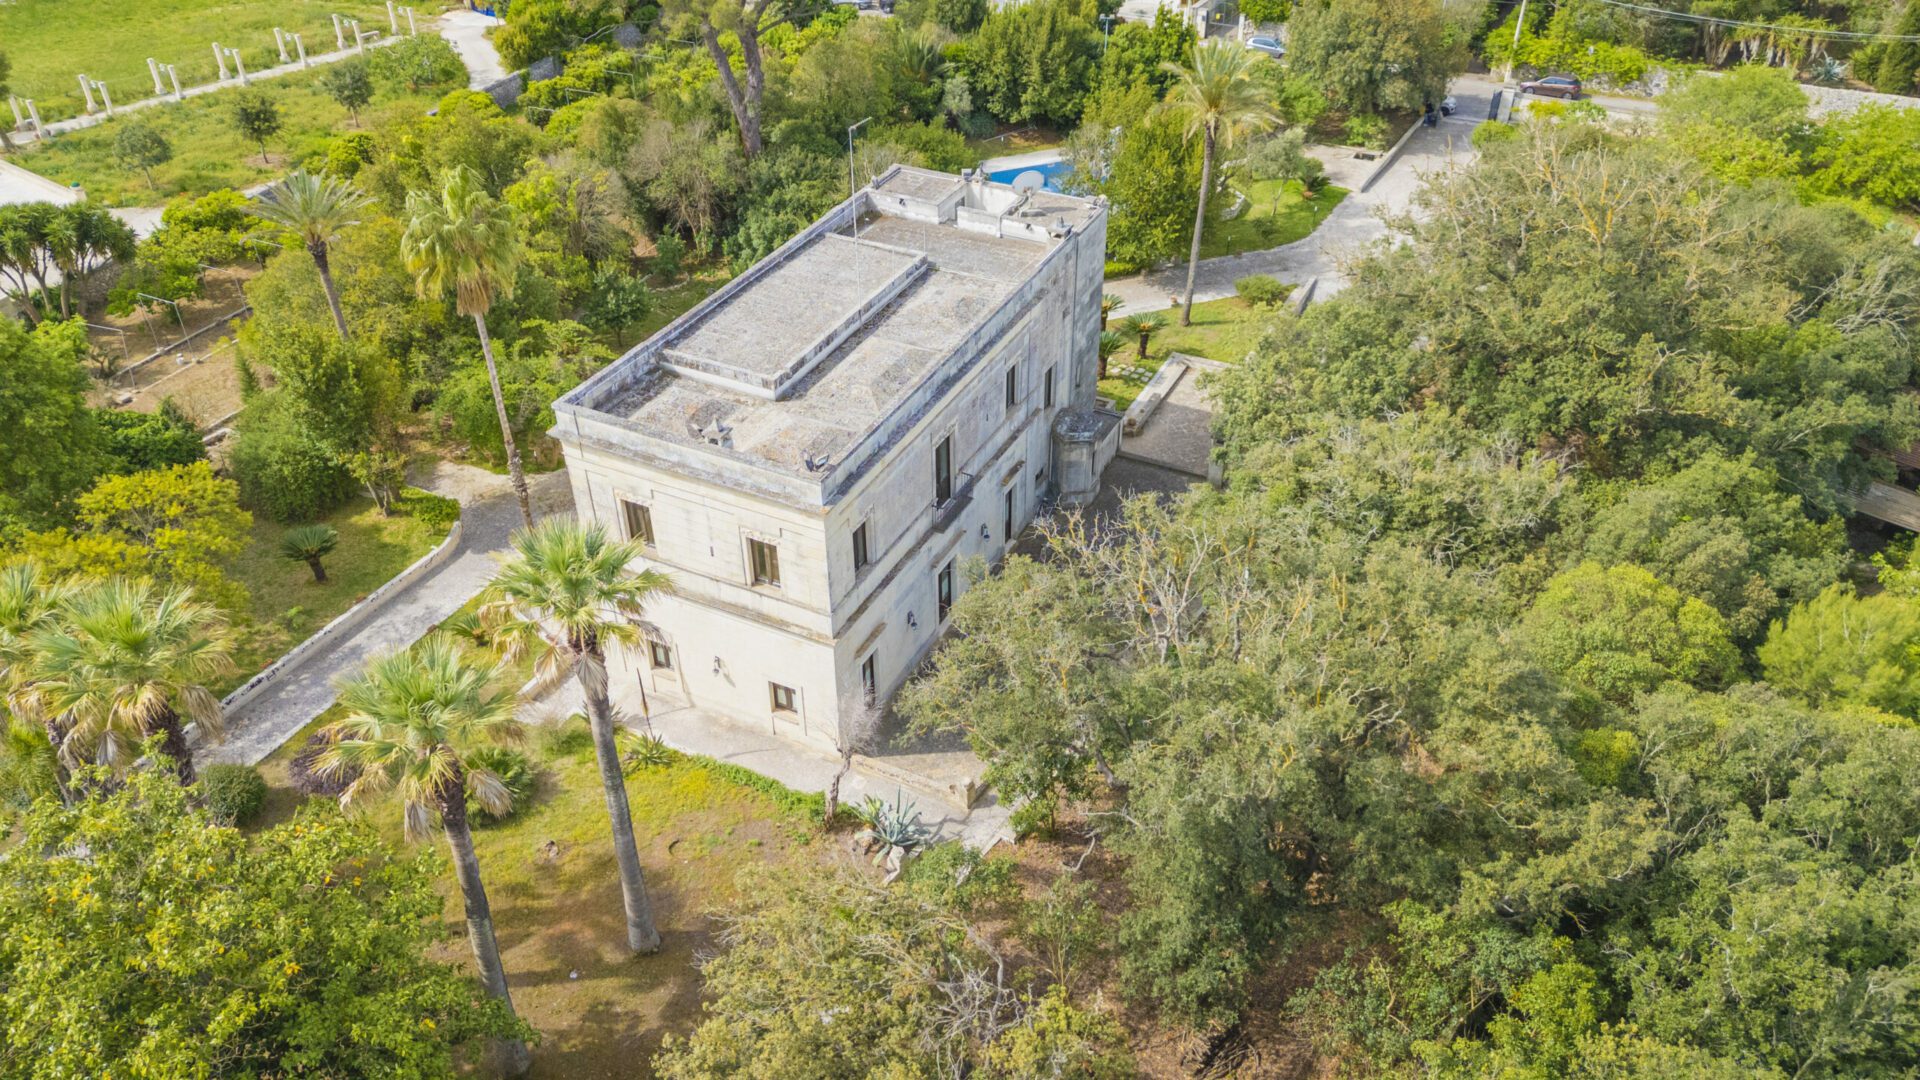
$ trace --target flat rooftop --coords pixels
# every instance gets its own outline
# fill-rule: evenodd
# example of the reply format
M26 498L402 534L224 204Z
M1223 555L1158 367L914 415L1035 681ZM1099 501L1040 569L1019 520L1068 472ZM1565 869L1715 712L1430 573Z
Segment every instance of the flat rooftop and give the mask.
M749 465L801 476L826 473L928 379L986 325L1069 233L1101 212L1095 202L1044 192L1023 192L982 180L896 167L842 208L754 267L561 401L627 422L647 437L716 451Z

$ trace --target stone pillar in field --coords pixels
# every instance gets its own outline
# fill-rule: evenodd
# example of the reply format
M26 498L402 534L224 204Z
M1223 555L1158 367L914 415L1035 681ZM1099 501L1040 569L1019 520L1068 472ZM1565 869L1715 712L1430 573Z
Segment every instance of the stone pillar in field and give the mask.
M300 64L304 68L310 67L310 63L305 52L303 42L300 34L296 33L290 36L295 47Z
M91 115L96 109L96 104L92 92L91 80L86 75L82 74L77 77L84 96L86 113Z
M229 77L226 62L226 51L215 41L212 46L218 67L218 80L225 82Z
M35 134L43 139L50 138L44 126L38 113L36 104L34 99L26 99L24 103Z
M175 101L183 100L183 90L177 75L177 68L171 64L165 66L172 88L172 95Z
M288 52L286 35L280 27L274 27L274 34L281 64L290 63L290 57Z
M149 57L147 61L154 86L153 92L156 96L165 92L161 77L160 66L155 58Z
M336 45L337 49L345 49L345 40L343 32L343 23L341 17L337 14L331 15L336 35Z
M398 31L398 21L396 7L392 0L386 0L386 6L389 17L390 27L390 32L397 35Z
M234 62L238 77L240 82L244 85L248 83L248 76L239 50L235 48L229 50L229 54Z
M25 123L25 119L21 111L20 102L17 96L9 95L9 103L14 119L13 127L16 129L20 128Z
M103 81L96 80L93 84L95 89L99 91L103 102L106 115L110 117L113 115L113 106L107 86Z
M417 36L417 27L415 21L415 10L411 5L404 9L406 14L408 23L410 36Z

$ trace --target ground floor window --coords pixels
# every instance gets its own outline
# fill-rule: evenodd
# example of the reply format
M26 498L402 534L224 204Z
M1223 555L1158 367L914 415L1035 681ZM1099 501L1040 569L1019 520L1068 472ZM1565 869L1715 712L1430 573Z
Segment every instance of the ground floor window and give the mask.
M940 622L946 622L954 601L954 565L950 561L939 573L937 581L938 605L938 618Z
M796 694L793 688L776 683L769 683L771 705L772 711L780 713L797 713Z
M670 646L662 642L656 641L648 641L648 649L650 666L655 669L673 670L673 652Z
M876 654L870 654L863 662L861 666L861 680L863 692L868 704L872 704L877 698L876 661Z

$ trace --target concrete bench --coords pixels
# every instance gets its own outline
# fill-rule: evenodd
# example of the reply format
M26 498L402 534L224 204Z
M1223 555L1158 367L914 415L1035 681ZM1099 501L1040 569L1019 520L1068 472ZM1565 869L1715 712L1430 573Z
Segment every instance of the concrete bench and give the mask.
M1152 377L1132 404L1127 409L1122 420L1122 434L1129 436L1136 435L1143 429L1157 407L1172 391L1189 369L1187 359L1179 354L1172 354Z

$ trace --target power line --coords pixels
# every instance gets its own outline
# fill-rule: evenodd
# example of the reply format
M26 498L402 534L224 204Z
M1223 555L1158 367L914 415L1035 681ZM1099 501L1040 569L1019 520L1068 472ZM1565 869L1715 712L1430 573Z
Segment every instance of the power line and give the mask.
M1629 2L1625 0L1596 0L1602 4L1635 12L1702 24L1726 27L1759 29L1813 37L1820 37L1854 41L1920 43L1920 35L1889 34L1764 23L1718 17L1689 12L1678 12Z

